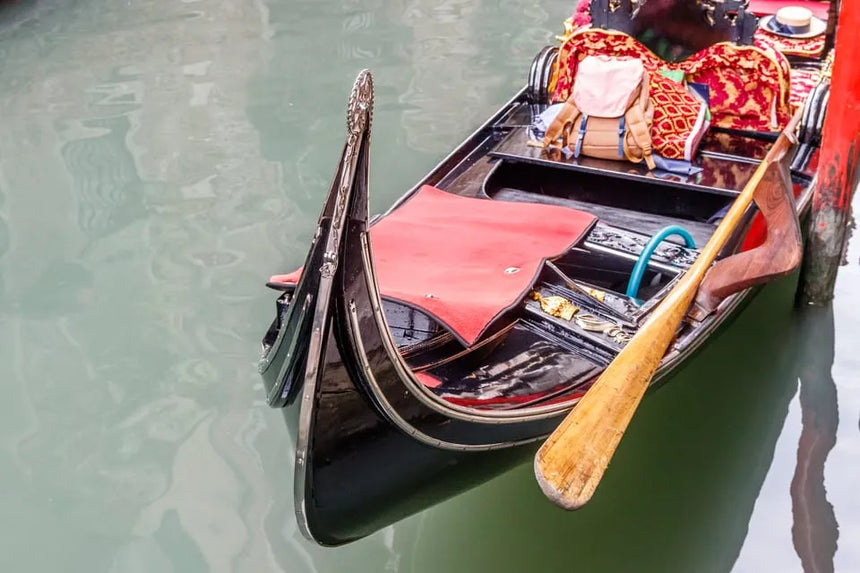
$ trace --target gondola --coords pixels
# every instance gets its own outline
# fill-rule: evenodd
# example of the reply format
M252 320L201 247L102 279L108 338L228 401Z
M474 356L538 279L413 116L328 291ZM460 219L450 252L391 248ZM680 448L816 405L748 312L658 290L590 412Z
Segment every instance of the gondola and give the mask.
M774 141L778 131L710 127L692 163L695 173L680 174L628 162L569 155L528 145L535 120L551 104L564 54L554 45L540 51L529 70L528 84L380 217L369 217L367 198L374 83L368 70L359 74L348 102L346 141L304 265L292 274L272 276L267 286L279 291L274 320L264 336L260 369L270 407L282 408L296 435L294 496L297 522L305 536L325 546L348 543L476 485L524 460L572 409L691 265ZM799 223L809 210L828 90L827 61L819 55L787 58L793 72L810 80L802 94L791 94L802 113L795 146L774 172L771 184L780 197L749 208L708 275L651 384L663 382L739 312L765 282L795 269L800 251ZM592 2L593 29L624 35L627 20L605 10L598 22L601 0ZM745 4L736 2L734 42L743 44L742 17Z

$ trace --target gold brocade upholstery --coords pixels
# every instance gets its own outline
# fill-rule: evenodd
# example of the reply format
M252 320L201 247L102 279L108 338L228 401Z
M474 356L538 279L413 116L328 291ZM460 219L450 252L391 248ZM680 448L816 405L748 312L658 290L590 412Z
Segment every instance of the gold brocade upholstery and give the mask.
M791 84L791 104L794 109L803 105L814 87L818 84L821 75L821 71L816 69L807 69L799 68L792 71Z
M813 58L821 56L824 50L826 37L823 34L812 38L795 38L780 36L759 28L755 33L755 39L760 40L769 41L778 50L787 56L795 56Z
M791 116L790 95L790 70L787 60L766 38L756 40L755 46L740 46L725 42L713 45L680 62L668 62L661 59L633 37L618 31L587 28L581 28L567 36L560 49L558 80L554 97L554 101L565 101L569 95L578 62L588 55L605 55L640 58L647 70L654 72L663 69L683 71L687 81L709 85L709 102L713 125L726 128L760 131L777 131L787 124Z

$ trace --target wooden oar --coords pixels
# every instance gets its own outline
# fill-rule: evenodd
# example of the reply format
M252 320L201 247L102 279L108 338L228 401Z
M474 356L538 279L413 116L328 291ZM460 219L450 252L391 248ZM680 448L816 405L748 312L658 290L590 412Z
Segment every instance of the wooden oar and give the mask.
M779 162L796 141L794 133L802 113L799 109L758 167L694 263L572 411L549 437L536 454L535 472L538 483L548 498L565 509L578 509L591 498L640 401L690 306L705 275L735 229L740 223L746 210L753 200L757 187L771 164Z

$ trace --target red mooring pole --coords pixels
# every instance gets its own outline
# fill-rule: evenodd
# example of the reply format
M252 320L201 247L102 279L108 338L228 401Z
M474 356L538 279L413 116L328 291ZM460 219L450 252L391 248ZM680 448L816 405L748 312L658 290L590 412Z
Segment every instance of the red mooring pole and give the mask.
M821 152L801 282L800 302L811 304L823 304L832 299L837 270L843 259L851 215L851 200L857 181L860 146L860 2L856 0L843 0L840 6L829 100L823 131Z

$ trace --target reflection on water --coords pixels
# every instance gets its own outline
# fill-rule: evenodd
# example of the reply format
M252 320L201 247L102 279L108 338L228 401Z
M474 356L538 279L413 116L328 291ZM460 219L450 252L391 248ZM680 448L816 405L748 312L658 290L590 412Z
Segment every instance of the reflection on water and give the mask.
M791 281L768 288L743 317L668 385L648 396L592 506L577 514L560 513L541 498L527 465L458 498L340 550L324 550L301 540L292 515L292 444L280 414L266 408L253 364L274 302L261 286L265 276L300 264L343 141L345 99L358 68L373 68L377 89L372 160L373 210L383 210L521 85L533 54L554 34L574 3L404 0L145 0L136 2L22 0L0 3L0 400L0 571L312 571L731 570L860 570L860 550L845 541L860 538L860 503L855 492L860 436L852 422L860 411L860 355L855 357L860 311L847 304L860 282L856 264L843 270L834 313L809 322L791 317Z
M824 471L827 457L836 442L838 423L837 391L831 373L834 357L834 336L833 309L829 306L822 309L804 309L802 314L805 342L799 354L800 366L800 401L802 429L797 451L797 465L791 485L792 511L793 518L792 535L794 545L805 572L825 572L834 570L833 557L837 549L838 527L832 504L827 500Z
M421 563L428 559L433 547L453 544L453 550L440 558L445 570L523 570L533 564L536 570L561 570L563 551L545 548L564 548L570 560L583 570L608 571L727 571L733 567L746 536L747 526L796 387L797 353L800 333L785 304L791 300L791 283L771 286L732 327L701 353L695 362L644 401L593 501L574 514L559 512L541 497L534 485L530 466L524 466L472 495L479 510L464 518L454 505L430 511L422 533L433 542L421 543ZM731 335L747 334L761 343L739 348ZM468 531L480 531L479 547L461 564L475 540Z
M99 239L119 231L141 216L142 206L141 183L133 157L124 143L131 125L127 115L83 121L74 126L66 126L63 135L72 139L62 146L61 152L68 175L73 181L73 193L77 199L79 228L93 239Z

